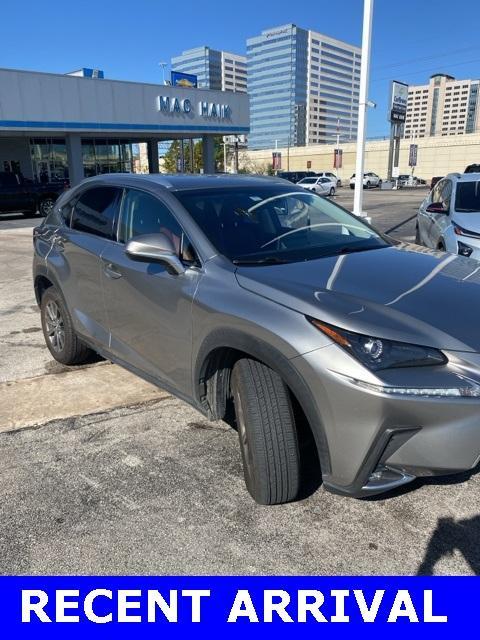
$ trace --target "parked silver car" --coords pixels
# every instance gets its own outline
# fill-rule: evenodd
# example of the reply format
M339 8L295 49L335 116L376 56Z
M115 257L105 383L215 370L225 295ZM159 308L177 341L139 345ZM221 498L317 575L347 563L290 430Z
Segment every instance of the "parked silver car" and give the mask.
M325 488L347 495L360 496L382 492L411 481L414 477L473 469L480 460L480 332L480 274L476 262L395 242L332 202L280 179L243 176L143 176L112 174L89 179L62 196L44 222L34 230L34 284L47 346L55 359L70 366L86 361L92 350L179 396L211 419L230 419L238 431L246 483L251 495L262 504L290 501L299 495L308 460L318 459ZM445 301L456 311L449 313Z
M480 259L480 173L474 173L460 174L456 173L449 175L437 182L430 193L421 204L417 215L416 242L431 248L449 252L472 258Z

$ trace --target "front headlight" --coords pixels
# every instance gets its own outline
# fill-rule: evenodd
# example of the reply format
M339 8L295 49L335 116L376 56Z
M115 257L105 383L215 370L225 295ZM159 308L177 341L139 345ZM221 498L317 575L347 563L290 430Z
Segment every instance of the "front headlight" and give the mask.
M341 329L312 318L307 318L312 324L358 360L370 370L375 371L392 368L407 367L437 366L446 364L448 360L442 352L437 349L388 340L355 333Z

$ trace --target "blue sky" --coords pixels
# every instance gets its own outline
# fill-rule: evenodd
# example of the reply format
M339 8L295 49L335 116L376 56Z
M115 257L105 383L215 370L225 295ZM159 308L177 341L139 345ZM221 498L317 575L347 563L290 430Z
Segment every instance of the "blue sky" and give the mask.
M215 48L244 52L246 38L259 33L263 29L291 22L355 44L361 44L363 0L234 0L174 2L170 0L83 0L55 3L24 0L19 3L4 3L2 7L1 31L2 51L0 66L62 73L84 66L100 67L109 78L154 82L162 80L158 61L167 60L185 48L206 44ZM460 78L480 77L480 42L478 35L480 20L480 1L471 0L455 3L450 0L375 0L370 90L369 98L378 104L377 110L368 110L368 136L378 136L387 132L386 112L390 78L413 83L424 83L433 72L443 71Z

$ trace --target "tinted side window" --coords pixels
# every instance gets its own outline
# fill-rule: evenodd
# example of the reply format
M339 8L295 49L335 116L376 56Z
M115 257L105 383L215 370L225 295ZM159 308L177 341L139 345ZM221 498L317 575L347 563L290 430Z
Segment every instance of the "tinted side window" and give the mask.
M197 262L193 248L176 219L164 203L154 196L142 191L134 189L128 189L123 197L118 236L119 241L125 243L133 237L147 234L162 233L169 237L177 254L186 262Z
M117 216L118 209L119 197L121 190L115 187L95 187L85 192L76 203L71 220L71 227L77 230L81 231L109 239L114 239L115 220Z
M71 226L71 220L72 214L75 204L75 199L71 199L71 200L64 204L59 210L60 215L63 220L67 226Z
M440 201L443 205L445 209L449 209L450 205L452 189L452 184L450 180L443 181L440 197Z
M432 191L431 196L431 202L433 203L437 203L441 201L441 192L443 188L444 184L444 181L439 181L437 183Z

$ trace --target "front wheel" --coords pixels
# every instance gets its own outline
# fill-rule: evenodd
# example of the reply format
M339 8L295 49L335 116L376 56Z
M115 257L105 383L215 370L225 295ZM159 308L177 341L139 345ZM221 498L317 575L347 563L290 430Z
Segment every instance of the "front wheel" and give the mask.
M41 301L41 319L44 336L47 346L54 359L63 364L68 365L72 365L84 363L90 359L93 353L77 336L74 330L71 318L62 296L55 287L50 287L44 294Z
M335 191L334 187L332 187L329 192L329 196L334 196L335 192Z
M232 374L231 386L234 402L237 426L243 463L244 475L247 489L256 502L267 505L289 502L297 497L300 486L300 459L296 427L288 389L278 374L264 364L252 359L242 359L235 364Z

